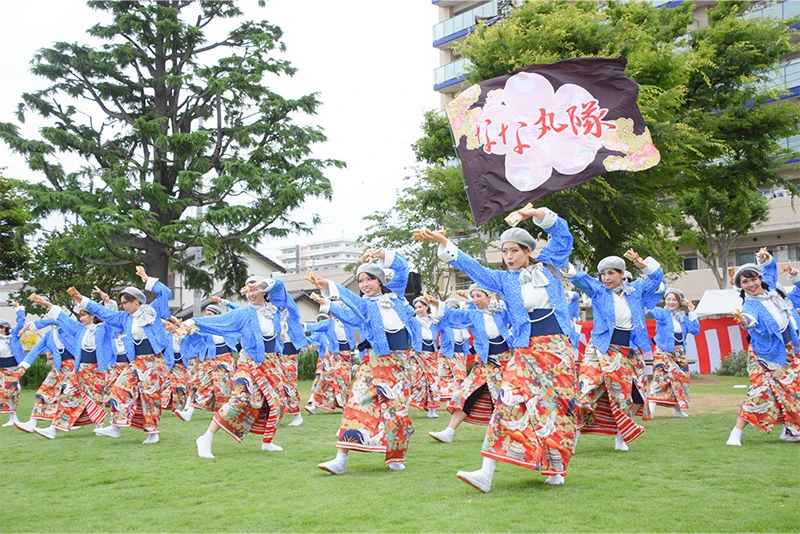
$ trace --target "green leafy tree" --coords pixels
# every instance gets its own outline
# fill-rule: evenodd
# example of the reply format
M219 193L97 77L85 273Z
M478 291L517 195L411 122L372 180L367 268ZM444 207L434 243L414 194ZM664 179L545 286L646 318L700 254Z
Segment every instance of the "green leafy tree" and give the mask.
M18 278L21 270L29 257L29 250L24 241L24 236L31 220L31 216L23 198L14 189L10 181L4 177L0 175L0 280L9 280Z
M757 190L742 187L738 190L709 187L703 188L692 188L682 193L679 197L680 211L688 217L690 222L678 227L679 242L696 249L699 255L710 267L720 289L726 289L728 282L729 253L739 239L745 236L759 223L767 220L769 212L768 200Z
M643 172L612 172L571 189L551 195L541 201L568 220L575 239L575 256L592 266L598 258L632 247L655 256L671 270L681 269L670 231L680 226L683 215L671 206L682 191L712 187L725 192L729 182L754 190L757 184L782 183L794 192L794 188L772 169L790 155L776 141L797 134L800 111L796 103L771 104L781 91L767 82L775 71L775 60L792 52L790 24L796 20L748 19L739 16L748 2L721 2L710 10L710 27L691 32L693 2L685 2L672 9L655 8L648 2L610 2L601 11L595 1L528 2L513 10L508 18L492 26L480 27L464 41L460 51L473 64L467 80L472 83L507 74L524 66L586 56L627 57L627 74L640 85L639 106L661 155L660 164ZM426 136L437 136L437 141L427 139L416 144L422 155L445 142L440 130L427 130ZM488 222L489 228L503 228L502 217Z
M185 273L187 287L210 290L214 278L224 280L228 292L240 286L246 273L242 254L266 236L284 236L310 227L291 218L291 212L308 197L331 198L331 187L324 171L344 164L337 160L313 158L312 146L327 139L318 126L297 124L297 117L314 114L320 103L316 94L288 99L270 89L270 82L280 76L291 76L296 70L280 55L285 51L280 28L265 21L242 20L243 13L232 1L192 2L173 0L155 2L90 0L89 5L110 21L89 27L88 34L103 43L98 46L61 42L40 50L33 58L31 72L48 80L49 87L23 95L17 117L20 122L33 113L48 121L35 139L25 139L15 123L0 123L0 138L44 178L43 182L26 186L37 218L59 213L70 222L66 231L50 239L56 246L93 265L132 271L135 264L144 264L149 274L166 280L168 270ZM196 265L191 251L200 246L205 250L203 265ZM234 23L239 24L218 41L207 38ZM77 155L83 164L67 166Z

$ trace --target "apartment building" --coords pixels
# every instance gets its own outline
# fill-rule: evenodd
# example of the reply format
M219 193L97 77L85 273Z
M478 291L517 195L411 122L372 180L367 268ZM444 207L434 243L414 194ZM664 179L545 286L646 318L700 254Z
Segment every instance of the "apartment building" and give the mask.
M512 4L519 4L524 0L478 0L474 1L454 0L431 0L439 12L439 21L433 28L433 46L439 50L440 64L434 71L433 89L440 93L442 107L466 87L465 74L470 69L469 61L458 54L454 49L476 26L497 17ZM766 246L780 264L787 263L800 268L800 216L784 188L765 188L760 192L768 199L770 208L769 220L759 225L748 235L738 240L730 252L729 263L736 266L753 261L755 252ZM677 251L684 257L684 273L671 276L671 284L685 292L688 298L698 301L706 289L717 289L717 284L709 266L699 257L696 250L678 247ZM778 73L771 83L787 90L787 94L773 104L800 99L800 54L781 58ZM785 19L800 15L800 1L786 0L753 1L743 16L747 18L775 17ZM691 29L702 28L708 24L707 9L717 1L697 0ZM779 170L793 183L800 184L800 174L791 167L800 163L798 159L785 162ZM680 5L683 0L652 0L654 5L668 9ZM453 272L453 286L461 290L470 282L463 276ZM496 247L489 245L486 257L492 265L500 259ZM783 141L788 148L800 149L800 135ZM780 278L781 282L786 282L785 276Z
M299 273L311 270L323 271L343 269L349 265L358 262L362 256L364 246L353 239L341 238L309 243L305 245L295 245L278 248L279 255L275 258L291 273Z

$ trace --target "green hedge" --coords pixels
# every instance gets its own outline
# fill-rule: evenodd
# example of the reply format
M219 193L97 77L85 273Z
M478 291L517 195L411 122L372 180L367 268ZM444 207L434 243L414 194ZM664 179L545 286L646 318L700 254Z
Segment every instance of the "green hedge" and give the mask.
M38 389L51 369L51 365L47 361L47 357L43 354L38 356L34 362L21 378L20 383L23 388L27 388Z
M313 380L315 376L315 373L318 356L318 352L315 346L300 350L298 357L298 380Z
M747 377L747 355L745 351L737 351L724 358L716 373L720 375L726 376Z

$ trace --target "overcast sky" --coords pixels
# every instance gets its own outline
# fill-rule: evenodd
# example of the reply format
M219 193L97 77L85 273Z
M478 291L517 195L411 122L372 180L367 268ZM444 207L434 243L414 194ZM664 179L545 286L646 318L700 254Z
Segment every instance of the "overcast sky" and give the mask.
M311 236L298 236L290 240L291 244L340 237L358 237L364 227L361 219L366 214L391 207L397 189L404 187L403 178L410 175L415 162L410 146L421 134L420 127L423 111L439 107L439 95L433 91L433 70L437 65L437 52L431 45L432 26L437 22L437 8L428 0L407 0L391 3L375 3L356 0L268 0L266 8L258 8L256 0L247 0L240 3L250 19L267 19L284 30L284 41L288 48L286 56L299 70L295 77L279 86L277 91L289 97L319 91L323 105L317 117L305 120L324 127L329 141L315 150L316 157L342 159L348 168L327 173L333 184L333 202L309 201L296 216L308 221L312 212L318 213L324 221ZM45 80L34 77L27 71L34 52L57 41L87 41L84 30L100 20L98 15L79 0L27 0L6 3L0 23L0 70L3 82L0 86L0 121L12 121L21 93L45 87ZM28 170L21 157L13 155L0 142L0 165L7 176L32 180L42 179ZM270 256L287 241L262 243L260 250Z

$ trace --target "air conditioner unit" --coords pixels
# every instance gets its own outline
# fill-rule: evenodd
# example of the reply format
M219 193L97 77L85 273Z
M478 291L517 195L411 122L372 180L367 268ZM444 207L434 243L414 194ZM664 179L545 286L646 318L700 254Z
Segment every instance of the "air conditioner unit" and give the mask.
M779 198L787 197L789 194L787 190L783 189L779 189L774 192L774 197Z

